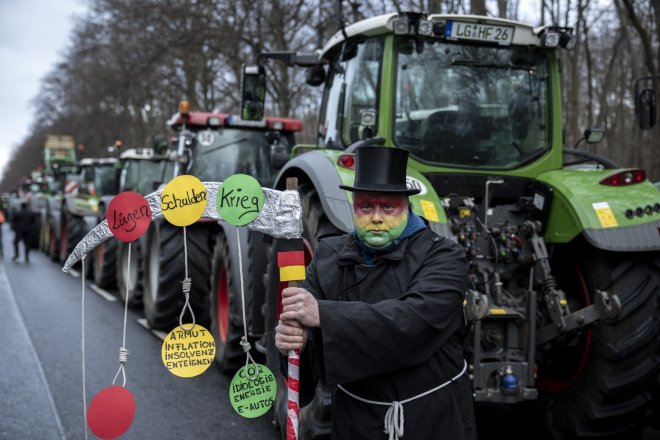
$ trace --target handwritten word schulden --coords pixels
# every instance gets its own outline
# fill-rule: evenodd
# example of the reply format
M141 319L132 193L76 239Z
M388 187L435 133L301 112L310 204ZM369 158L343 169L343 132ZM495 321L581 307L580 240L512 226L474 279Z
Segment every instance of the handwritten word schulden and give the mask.
M189 190L191 191L186 191L185 196L186 197L178 198L176 194L164 194L161 198L161 208L163 211L176 209L194 205L203 202L207 200L207 196L206 191L202 191L198 193L193 189Z

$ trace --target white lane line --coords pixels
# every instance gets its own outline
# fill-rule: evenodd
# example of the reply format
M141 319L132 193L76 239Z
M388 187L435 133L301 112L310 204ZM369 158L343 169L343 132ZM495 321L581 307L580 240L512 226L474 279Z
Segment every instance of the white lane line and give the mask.
M91 284L90 287L92 290L107 301L110 302L115 302L118 300L113 295L103 289L102 289L94 284Z
M139 325L148 330L155 336L161 340L164 341L167 336L168 335L164 332L159 330L151 329L148 324L146 319L144 318L138 318L136 320Z
M14 291L7 276L3 265L0 265L0 288L8 293L9 308L14 310L18 317L16 324L20 327L17 331L24 333L27 340L26 348L33 357L35 362L38 376L44 387L46 392L48 401L53 413L58 432L59 438L65 440L66 436L53 398L51 390L42 367L41 361L35 348L16 301Z
M79 278L80 277L80 273L73 269L69 269L68 273L73 277L75 278Z

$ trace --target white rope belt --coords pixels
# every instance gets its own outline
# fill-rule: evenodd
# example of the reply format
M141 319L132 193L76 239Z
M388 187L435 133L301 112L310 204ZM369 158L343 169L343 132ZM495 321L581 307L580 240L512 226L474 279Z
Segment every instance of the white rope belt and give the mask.
M403 404L421 398L445 387L463 375L467 369L467 363L464 359L464 366L460 373L444 383L434 388L413 397L400 401L386 402L382 402L365 399L354 394L348 391L341 385L337 385L338 388L351 397L362 402L377 405L389 407L384 418L384 433L389 435L389 440L397 440L404 435L404 419Z

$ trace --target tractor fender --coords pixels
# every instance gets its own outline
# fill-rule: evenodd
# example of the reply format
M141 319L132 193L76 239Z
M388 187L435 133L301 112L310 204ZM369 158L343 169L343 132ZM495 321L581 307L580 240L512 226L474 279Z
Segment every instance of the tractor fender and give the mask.
M318 193L323 209L331 223L338 229L347 233L354 229L352 208L344 191L338 187L342 182L331 156L321 151L310 151L292 159L282 168L276 180L275 188L281 190L286 188L286 177L297 177L300 184L310 181Z
M564 169L542 173L537 179L551 186L553 193L545 238L548 243L568 243L581 234L593 247L604 250L620 252L659 251L660 247L660 192L649 181L623 186L610 186L599 184L602 180L623 170L572 170ZM630 210L635 211L642 208L643 214L630 216Z

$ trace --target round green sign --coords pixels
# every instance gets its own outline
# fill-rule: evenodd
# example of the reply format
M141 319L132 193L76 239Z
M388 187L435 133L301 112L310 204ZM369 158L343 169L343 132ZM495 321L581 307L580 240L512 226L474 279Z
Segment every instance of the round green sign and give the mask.
M236 412L240 415L246 418L255 418L263 415L272 407L276 392L276 380L270 369L264 365L258 364L249 364L240 368L231 381L229 395L231 404ZM252 379L258 370L257 378Z
M236 174L226 179L222 184L217 194L217 210L220 215L226 222L235 226L243 226L253 221L257 218L263 207L264 201L264 194L260 184L256 179L251 176L242 174Z

